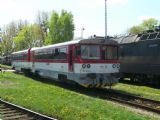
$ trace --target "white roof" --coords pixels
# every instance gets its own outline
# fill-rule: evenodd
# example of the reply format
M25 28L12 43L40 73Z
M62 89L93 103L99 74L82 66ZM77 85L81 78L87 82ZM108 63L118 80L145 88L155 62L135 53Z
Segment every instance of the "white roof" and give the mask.
M27 53L29 49L25 49L27 50L17 51L19 52L14 52L11 54L23 53Z
M85 44L89 44L87 43L92 44L113 44L114 45L115 44L116 46L117 42L112 40L107 40L103 38L99 39L95 38L91 38L89 39L82 39L69 41L61 43L59 43L55 44L42 47L37 47L31 48L31 51L39 50L44 49L56 47L69 45L76 44L80 44L78 43ZM21 53L27 52L29 49L25 50L24 50L12 53L12 54Z
M23 53L27 53L29 49L25 49L27 50L23 50L11 53L14 54ZM30 48L34 50L40 47L33 47L35 48Z
M31 49L31 51L45 49L46 48L50 48L54 47L63 46L74 44L76 44L80 42L82 40L73 40L71 41L60 43L55 44L42 47L34 48Z

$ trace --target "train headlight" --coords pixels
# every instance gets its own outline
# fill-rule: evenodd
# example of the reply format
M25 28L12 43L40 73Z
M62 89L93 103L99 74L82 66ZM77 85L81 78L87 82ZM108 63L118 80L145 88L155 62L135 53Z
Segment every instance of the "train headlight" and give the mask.
M87 68L90 68L92 66L89 64L87 64Z
M117 64L117 68L120 68L120 64Z
M86 64L82 64L82 67L83 69L86 68Z
M112 68L116 68L116 64L114 64L113 63Z

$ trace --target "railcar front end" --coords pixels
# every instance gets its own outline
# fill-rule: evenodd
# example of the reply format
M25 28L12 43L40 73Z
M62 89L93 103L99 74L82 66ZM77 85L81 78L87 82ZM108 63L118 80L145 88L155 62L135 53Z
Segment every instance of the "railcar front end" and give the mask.
M120 64L118 60L118 46L114 44L100 44L96 43L94 44L81 44L76 46L75 48L76 54L75 53L74 73L75 73L74 77L77 82L83 86L88 87L100 87L111 86L117 83L118 81L118 79L112 74L115 74L119 72Z

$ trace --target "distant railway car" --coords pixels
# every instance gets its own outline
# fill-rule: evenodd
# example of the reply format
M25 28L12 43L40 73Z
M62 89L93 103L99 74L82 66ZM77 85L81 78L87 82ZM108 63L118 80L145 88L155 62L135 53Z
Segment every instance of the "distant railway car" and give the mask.
M30 50L32 49L29 49L25 50L12 53L11 57L12 55L12 65L13 69L18 70L16 71L21 71L26 70L30 71L31 67L30 64L31 66L30 61L31 63L30 59L31 55L30 54Z
M35 48L30 49L18 52L16 52L12 54L14 59L12 63L12 65L16 70L25 71L29 71L37 74L41 76L51 78L62 81L71 81L79 84L85 87L101 87L110 86L117 83L118 82L117 78L114 77L114 74L118 73L120 65L118 59L118 43L112 40L107 40L103 38L90 38L92 39L76 40L70 41L68 42L51 45L43 47Z
M160 32L156 31L150 31L150 32L142 34L136 35L131 35L118 38L117 39L120 45L119 53L119 57L121 65L120 72L121 73L123 78L126 77L130 78L133 81L147 82L154 83L160 83Z
M11 65L11 56L9 55L5 56L0 57L0 63L6 65Z

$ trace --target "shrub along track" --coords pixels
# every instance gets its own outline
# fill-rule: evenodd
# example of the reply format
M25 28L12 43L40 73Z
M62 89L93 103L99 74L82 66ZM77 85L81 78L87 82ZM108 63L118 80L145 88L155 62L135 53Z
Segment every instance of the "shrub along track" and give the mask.
M34 112L24 108L18 106L2 100L0 98L0 117L1 117L0 119L5 120L56 120L56 119L48 117L44 115Z

